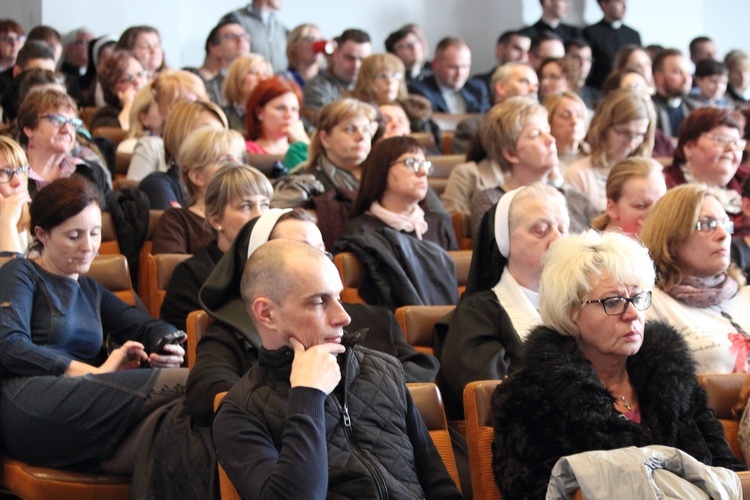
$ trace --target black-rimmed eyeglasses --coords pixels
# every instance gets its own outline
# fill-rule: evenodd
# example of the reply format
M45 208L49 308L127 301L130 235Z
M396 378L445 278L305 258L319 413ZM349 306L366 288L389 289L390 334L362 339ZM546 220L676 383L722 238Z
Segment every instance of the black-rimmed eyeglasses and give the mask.
M17 168L17 169L6 168L0 169L0 184L4 184L10 182L14 176L20 176L24 175L28 173L30 169L29 165L25 165Z
M644 311L650 307L652 300L652 291L637 293L630 298L618 296L609 297L596 300L587 300L584 305L595 303L601 304L605 313L611 316L617 316L622 314L627 310L628 304L632 304L637 311Z

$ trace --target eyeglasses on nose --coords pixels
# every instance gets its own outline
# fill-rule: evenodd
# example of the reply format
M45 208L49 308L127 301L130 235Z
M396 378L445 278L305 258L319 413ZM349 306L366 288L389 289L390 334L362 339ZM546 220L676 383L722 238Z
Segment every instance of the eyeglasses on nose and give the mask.
M393 162L391 166L398 164L402 164L415 173L418 173L423 170L427 175L431 174L433 170L433 166L431 161L418 159L414 158L409 158L399 161Z
M121 83L126 83L128 84L133 83L139 78L144 78L144 79L148 77L148 70L142 70L142 71L127 75L121 78L118 82Z
M646 133L639 133L626 130L622 130L614 127L611 129L622 139L631 142L637 141L641 142L645 139Z
M728 234L733 234L734 230L734 222L727 220L718 221L712 218L705 218L696 222L695 229L700 232L704 232L711 233L715 232L718 227L722 227Z
M49 120L52 124L62 128L65 124L69 124L76 130L80 129L83 125L83 121L79 118L66 118L65 116L57 114L46 114L48 115L43 115L39 118L44 118Z
M0 43L11 43L16 44L14 43L22 44L26 41L26 37L24 36L13 36L7 35L5 36L0 36Z
M403 80L403 75L399 72L381 72L375 75L376 80L377 79L393 79L399 81Z
M250 41L251 37L248 33L228 33L220 37L224 40L229 40L235 42L241 40L243 40Z
M609 297L597 300L587 300L584 305L595 303L600 303L605 313L610 316L617 316L622 314L627 310L628 304L632 304L637 311L644 311L650 307L652 300L652 291L640 292L635 294L630 298L618 296Z
M14 169L6 168L0 169L0 184L4 184L10 182L14 176L19 176L19 177L28 173L30 169L29 165L25 165Z
M701 134L711 141L716 145L725 149L729 146L734 150L738 150L740 151L744 150L746 145L747 145L747 141L743 139L735 139L731 137L723 135L713 134Z

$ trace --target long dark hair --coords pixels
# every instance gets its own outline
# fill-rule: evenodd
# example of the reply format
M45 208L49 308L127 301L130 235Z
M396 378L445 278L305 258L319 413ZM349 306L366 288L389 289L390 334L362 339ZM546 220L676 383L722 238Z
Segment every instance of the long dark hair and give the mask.
M362 177L358 196L351 216L357 216L367 211L372 203L380 200L387 187L388 172L393 162L400 156L409 152L424 152L421 144L415 139L409 136L402 136L385 139L375 144L362 166Z

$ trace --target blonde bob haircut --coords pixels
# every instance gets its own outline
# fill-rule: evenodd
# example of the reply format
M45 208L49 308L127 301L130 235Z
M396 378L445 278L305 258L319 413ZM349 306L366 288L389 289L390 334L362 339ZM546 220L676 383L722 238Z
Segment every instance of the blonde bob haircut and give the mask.
M223 217L227 205L251 196L262 195L270 201L273 196L273 187L265 175L255 168L245 164L229 162L217 171L208 183L205 198L205 215L207 221Z
M375 121L377 117L377 110L371 105L365 102L351 98L344 98L325 105L321 110L318 121L317 128L312 137L309 153L309 165L315 165L320 157L325 151L320 136L320 132L324 131L329 135L335 126L346 120L362 116L368 119L371 123Z
M186 187L192 203L196 200L197 188L190 178L189 172L201 169L212 163L218 162L226 158L237 160L241 159L245 150L245 141L239 132L228 129L215 129L211 127L202 127L189 133L181 145L176 159L179 167L180 180Z
M22 147L14 140L4 135L0 135L0 156L5 158L8 167L15 170L21 167L26 167L29 163L27 157ZM28 203L23 203L21 210L21 215L17 224L17 228L19 232L28 229L29 221L29 208ZM26 184L28 174L22 175L22 182Z
M246 77L255 71L262 73L267 79L274 75L271 64L266 58L257 54L249 54L243 56L237 57L229 66L222 88L222 94L228 105L235 106L245 107L245 103L242 100L242 90L244 81Z
M577 337L578 330L574 322L597 283L605 275L616 283L634 287L641 291L652 291L655 279L655 270L647 249L638 241L622 233L614 231L604 233L594 230L590 230L561 239L551 244L547 253L541 279L539 302L539 311L544 324L562 334Z
M548 113L548 119L551 126L553 118L564 98L574 101L581 111L584 123L588 123L589 118L588 114L588 110L585 103L577 93L570 91L564 91L559 93L551 94L545 97L543 104ZM587 142L585 140L580 142L578 150L584 154L589 154L590 152Z
M407 97L407 90L405 80L405 68L403 62L395 55L388 53L372 54L364 59L361 66L353 93L353 97L369 102L379 104L388 104L375 101L376 97L374 89L374 83L378 74L385 72L399 73L401 76L398 93L396 99L400 100Z
M175 105L168 117L164 126L163 139L165 151L165 158L168 164L174 159L179 151L183 141L193 130L194 125L200 117L201 113L206 112L214 115L222 124L224 129L228 129L228 121L223 111L216 104L206 101L195 101L193 102L182 102Z
M613 167L608 176L606 183L606 198L614 202L618 202L622 195L626 183L632 179L645 179L654 176L663 176L663 167L659 162L651 158L643 157L631 157L620 161ZM605 212L596 218L591 224L593 228L603 231L611 222L609 215Z
M608 157L607 144L608 130L614 126L626 124L632 121L644 119L648 121L648 126L645 138L630 156L650 157L653 151L656 116L650 97L635 89L624 88L612 91L603 98L592 118L587 136L587 141L591 149L591 159L592 165L600 167L610 167L610 161Z
M582 112L585 123L588 122L588 111L584 102L577 93L570 91L564 91L562 92L548 95L545 99L543 104L548 113L550 121L554 115L564 98L576 102Z
M185 101L209 100L205 86L202 80L196 75L190 72L183 70L164 70L157 75L151 85L154 93L154 99L157 103L160 115L166 119L172 109L177 103Z
M144 128L140 118L142 114L148 113L149 108L154 99L154 95L151 88L149 86L145 86L137 91L133 99L129 116L130 127L128 136L132 138L139 138L147 134L147 132ZM158 130L152 131L152 133L159 134Z
M686 276L676 252L696 230L695 227L699 217L703 199L708 196L718 199L714 191L705 185L690 183L671 188L656 204L646 219L639 235L644 244L648 247L660 276L657 286L663 290L667 291L684 280ZM735 264L731 263L726 273L742 286L747 282Z
M316 24L305 23L295 27L287 36L287 42L286 53L290 68L296 68L299 63L299 59L296 50L298 44L304 41L313 29L320 30Z
M546 109L535 101L525 97L517 96L506 100L500 104L493 106L486 115L483 126L480 131L480 140L489 158L499 164L503 172L511 172L512 164L508 161L503 152L515 153L518 140L526 124L535 116L541 116L546 122L548 117Z

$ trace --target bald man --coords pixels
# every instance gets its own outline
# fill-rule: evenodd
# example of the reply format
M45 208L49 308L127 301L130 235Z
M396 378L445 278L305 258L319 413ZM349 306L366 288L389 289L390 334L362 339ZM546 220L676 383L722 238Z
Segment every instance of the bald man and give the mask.
M462 498L445 468L405 386L403 372L397 359L356 345L360 331L350 335L344 329L351 320L338 299L343 287L334 264L319 249L291 240L275 240L262 245L248 260L241 281L242 299L263 343L257 364L228 392L213 422L213 438L222 464L242 498L322 498L327 496L372 498L384 495L394 498Z

